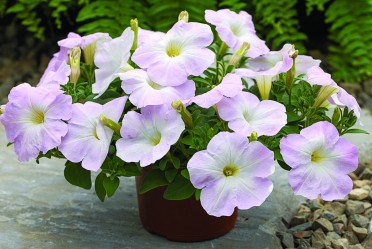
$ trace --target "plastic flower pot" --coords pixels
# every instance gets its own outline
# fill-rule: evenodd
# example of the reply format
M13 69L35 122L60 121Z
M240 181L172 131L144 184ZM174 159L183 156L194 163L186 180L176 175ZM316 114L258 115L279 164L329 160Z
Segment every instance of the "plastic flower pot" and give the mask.
M166 187L159 187L142 194L138 193L144 178L143 174L142 176L136 177L138 204L140 218L143 226L147 231L166 237L168 240L190 242L210 240L216 238L225 234L232 230L235 224L237 216L237 209L235 209L233 214L230 216L217 217L208 215L201 205L200 202L196 200L194 196L184 200L167 200L162 197Z

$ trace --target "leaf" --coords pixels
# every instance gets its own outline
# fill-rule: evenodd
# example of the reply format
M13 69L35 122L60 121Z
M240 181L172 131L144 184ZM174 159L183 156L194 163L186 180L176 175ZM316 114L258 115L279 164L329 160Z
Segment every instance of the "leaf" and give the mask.
M345 131L344 134L348 133L363 134L370 134L370 133L364 130L360 129L349 129Z
M194 186L192 185L190 181L186 179L181 175L177 175L173 182L169 184L163 195L165 199L170 200L181 200L186 199L190 197L194 194L195 190Z
M66 179L70 184L86 189L90 189L92 185L91 180L91 173L90 171L83 168L82 169L81 163L75 163L68 161L67 161L65 165L64 175Z
M200 189L196 189L195 192L195 198L196 200L200 200L200 195L202 190Z
M181 174L185 179L189 180L190 178L189 171L187 169L183 169L181 172Z
M164 157L160 160L159 165L159 169L163 171L165 170L168 162L168 158L166 157Z
M180 159L176 157L172 157L172 163L175 168L178 169L180 168Z
M160 170L158 170L152 169L145 177L143 182L140 188L140 193L142 194L147 192L153 189L161 186L168 185L169 183L165 177L163 172Z
M108 197L112 197L115 192L119 186L120 185L120 181L118 177L113 177L111 180L111 177L108 177L103 180L103 185L106 191Z
M177 174L178 170L174 168L171 168L165 171L165 176L169 183L171 183L174 179Z
M136 176L140 176L141 174L141 172L137 165L133 163L129 164L128 164L123 167L124 173L123 171L123 176L127 177Z
M106 174L102 172L96 177L95 182L95 190L96 194L101 201L104 202L106 195L106 191L103 185L104 180L107 178Z

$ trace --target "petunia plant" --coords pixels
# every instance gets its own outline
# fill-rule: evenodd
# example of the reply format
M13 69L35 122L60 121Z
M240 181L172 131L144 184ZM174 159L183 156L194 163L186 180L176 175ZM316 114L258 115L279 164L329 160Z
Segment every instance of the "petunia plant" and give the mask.
M284 44L280 51L271 51L257 35L250 15L242 10L239 14L226 9L217 11L205 10L205 19L208 24L189 22L187 12L182 12L173 27L165 33L142 29L135 18L119 37L113 38L104 32L83 36L72 33L58 43L60 50L53 57L36 88L24 83L12 88L8 98L9 102L0 108L0 122L4 125L7 137L20 161L53 157L66 159L65 178L72 184L88 189L92 187L92 177L97 196L102 200L113 195L124 178L143 174L144 179L139 191L143 193L162 186L165 190L164 197L169 200L196 198L208 214L215 216L230 216L235 208L246 209L261 205L273 190L271 178L277 166L289 171L288 182L296 194L312 199L319 197L328 200L344 198L352 188L352 182L348 175L358 167L358 149L341 136L347 133L367 133L363 130L352 128L360 118L360 108L355 98L339 86L320 68L320 61L299 53L292 44Z

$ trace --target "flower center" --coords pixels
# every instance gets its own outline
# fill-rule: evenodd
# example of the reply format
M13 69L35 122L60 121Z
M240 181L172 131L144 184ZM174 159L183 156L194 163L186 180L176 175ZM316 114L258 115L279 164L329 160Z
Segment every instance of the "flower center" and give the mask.
M161 140L161 133L158 131L157 130L155 136L151 137L150 138L151 143L155 146L159 144Z
M32 114L30 120L32 123L36 124L40 124L44 123L44 120L45 116L43 111L39 110L33 109Z
M223 170L223 174L227 177L236 175L238 171L238 168L234 165L228 165L226 166L225 166Z
M244 111L243 114L244 119L249 123L250 121L250 117L248 111Z
M181 53L181 48L180 44L176 43L172 41L170 41L167 47L166 52L169 57L175 57L180 55Z
M311 156L311 161L317 163L318 163L322 160L323 156L321 154L319 150L317 150L313 152Z

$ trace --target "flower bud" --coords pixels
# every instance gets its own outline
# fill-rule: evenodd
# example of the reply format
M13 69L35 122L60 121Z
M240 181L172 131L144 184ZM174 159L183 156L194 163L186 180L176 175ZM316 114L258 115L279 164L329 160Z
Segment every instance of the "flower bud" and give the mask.
M96 46L96 42L92 42L83 48L83 52L85 60L85 63L91 66L94 65L94 57Z
M71 70L70 78L70 82L75 83L77 82L80 75L80 63L81 51L80 47L76 47L72 49L69 55L69 63Z
M100 115L100 120L102 123L104 125L112 130L119 135L120 135L120 131L121 127L118 123L108 118L103 114Z
M286 88L288 92L290 92L292 88L295 75L296 71L295 64L295 60L298 55L298 50L295 50L294 47L293 45L292 48L288 51L290 59L291 57L293 61L292 67L287 71L286 76Z
M181 11L178 18L179 21L182 20L187 23L189 20L189 13L186 11Z
M247 42L243 42L243 43L239 48L232 56L229 62L230 65L237 66L241 60L245 55L248 51L250 47L250 44Z
M341 109L338 107L337 106L334 110L332 117L332 123L333 125L334 123L335 127L340 119L341 115Z
M258 140L258 136L257 132L253 131L251 134L251 136L249 138L249 142L257 141Z
M325 85L327 86L322 86L319 91L317 97L315 98L314 107L318 107L322 106L325 101L333 94L338 92L338 89L335 87L331 85Z
M0 115L2 115L5 111L5 105L0 105Z
M173 101L171 105L178 113L180 113L182 118L185 123L189 128L194 128L193 121L192 117L190 113L185 107L182 102L183 101L178 100L177 101Z
M138 21L135 17L135 19L131 19L130 22L130 26L131 28L134 33L134 39L133 44L131 50L135 50L137 48L138 44Z

